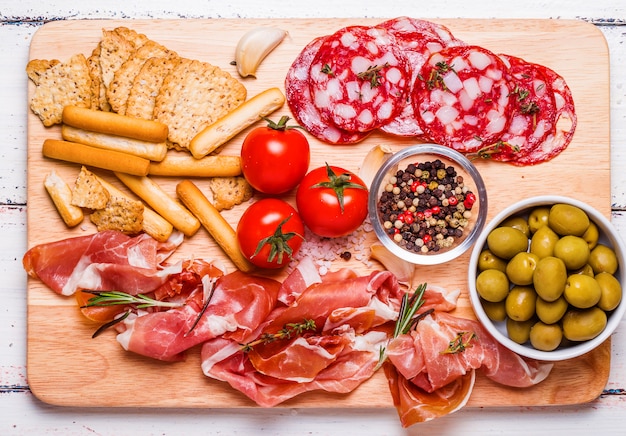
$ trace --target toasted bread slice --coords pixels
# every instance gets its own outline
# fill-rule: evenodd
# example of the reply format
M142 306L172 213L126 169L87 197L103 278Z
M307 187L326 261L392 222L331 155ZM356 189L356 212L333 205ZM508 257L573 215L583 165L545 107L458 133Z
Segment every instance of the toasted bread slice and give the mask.
M135 234L143 231L143 218L144 206L142 202L125 198L112 196L104 208L95 211L90 215L90 219L96 226L98 231L111 230L117 230L127 234Z

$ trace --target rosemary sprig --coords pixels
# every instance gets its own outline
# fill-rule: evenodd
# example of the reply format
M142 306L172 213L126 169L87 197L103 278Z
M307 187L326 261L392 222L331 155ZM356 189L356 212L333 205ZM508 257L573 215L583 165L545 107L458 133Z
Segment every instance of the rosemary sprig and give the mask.
M453 66L449 65L444 61L440 61L435 64L435 68L431 72L428 79L426 81L428 91L438 87L444 90L448 90L444 82L443 77L447 72L451 71L456 73Z
M433 311L429 311L416 317L415 315L418 310L424 303L423 297L427 287L426 282L417 287L413 294L405 293L402 299L397 320L394 331L394 338L402 334L408 333L413 326L421 319Z
M471 341L477 337L474 332L458 332L456 337L450 342L448 348L441 352L441 354L456 354L465 351L465 349L472 346Z
M300 323L288 323L281 329L275 333L265 333L255 340L241 345L244 352L249 352L257 345L270 343L277 340L290 339L295 336L301 336L304 332L316 330L316 322L312 319L304 319L304 321Z
M123 315L117 318L113 319L113 320L102 325L92 334L92 338L95 338L109 328L123 321L131 314L131 310L127 310Z
M211 281L211 287L208 295L205 302L204 303L202 308L196 317L196 318L193 324L190 328L184 335L186 337L195 329L199 322L202 317L206 311L211 301L215 291L215 281Z
M118 291L106 291L84 290L82 291L94 295L94 297L90 298L84 306L80 308L97 307L104 307L118 305L132 305L138 309L152 307L165 307L172 308L184 306L184 303L159 301L142 294L134 295Z
M364 79L370 82L370 86L373 88L380 86L380 80L382 76L380 72L383 68L386 68L390 65L387 63L384 64L379 66L379 65L370 66L364 71L357 74L357 78Z

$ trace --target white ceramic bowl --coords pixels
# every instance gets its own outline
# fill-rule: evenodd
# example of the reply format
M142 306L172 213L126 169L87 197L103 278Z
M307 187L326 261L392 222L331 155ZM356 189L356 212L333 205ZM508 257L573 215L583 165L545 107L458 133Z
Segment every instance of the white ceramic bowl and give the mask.
M604 342L615 331L626 311L626 298L623 297L618 307L608 314L607 326L597 337L586 341L564 343L554 351L541 351L534 348L528 343L520 344L510 339L507 334L505 322L494 322L486 314L476 288L476 280L478 272L478 259L486 244L488 234L507 218L515 216L525 216L535 207L564 203L579 207L586 212L590 220L597 225L600 235L599 242L611 247L616 253L619 266L614 275L623 286L626 281L626 249L624 243L614 227L606 217L586 203L565 196L539 196L526 199L511 205L503 210L486 226L477 240L471 255L468 274L471 304L478 319L501 344L520 355L531 358L546 361L561 361L577 357L592 350Z
M376 235L383 245L395 255L414 264L433 265L447 262L456 258L468 250L479 235L486 221L487 205L487 194L483 180L476 168L464 155L447 147L434 144L420 144L405 148L393 154L381 167L376 174L371 185L368 208L371 222ZM411 163L433 161L438 158L447 166L452 166L456 171L458 175L463 176L465 185L475 194L476 200L471 210L472 215L461 237L456 239L452 247L424 253L406 249L393 240L384 227L384 223L379 214L379 205L380 197L390 176L400 169L404 170Z

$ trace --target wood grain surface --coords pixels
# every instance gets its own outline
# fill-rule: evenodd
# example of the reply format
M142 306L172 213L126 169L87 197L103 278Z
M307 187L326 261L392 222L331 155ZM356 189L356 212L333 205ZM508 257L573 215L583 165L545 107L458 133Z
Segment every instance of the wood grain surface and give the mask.
M502 163L482 161L475 163L485 181L489 197L488 220L509 204L530 196L548 194L568 195L589 203L608 217L610 213L609 85L608 51L603 36L594 26L580 21L560 20L449 20L436 20L448 26L456 37L499 53L506 53L551 67L563 76L572 90L578 114L578 127L573 141L566 151L548 163L531 167L516 167ZM190 350L188 361L173 364L154 361L123 351L114 338L113 331L91 340L96 327L81 316L73 299L57 296L39 281L28 278L28 332L27 363L29 384L34 394L45 403L69 406L127 407L251 407L253 403L224 383L208 379L200 371L199 349ZM250 97L269 87L282 87L286 71L301 49L315 37L331 33L345 25L378 23L378 19L297 19L251 20L215 19L211 20L64 21L48 23L38 30L31 43L30 58L67 60L73 54L81 52L88 56L99 41L102 29L123 25L131 27L184 56L212 63L236 75L232 62L237 41L248 30L256 25L277 26L290 32L285 40L261 65L256 78L242 79ZM591 401L601 393L608 379L611 347L609 341L581 358L557 363L548 379L533 388L513 389L494 384L479 374L469 407L523 405L565 405ZM43 177L53 169L70 182L76 176L79 167L42 158L41 147L45 138L60 138L59 127L44 128L36 116L30 112L28 120L28 246L95 232L87 220L83 226L68 231L58 216L43 187ZM349 395L333 395L319 392L304 394L281 405L291 407L392 407L384 374L380 372ZM417 141L375 134L360 144L349 146L329 146L310 138L312 149L311 168L328 163L340 163L348 169L357 171L367 151L376 144L387 144L396 150ZM424 281L449 288L458 288L462 290L457 313L461 316L473 317L467 294L467 266L469 257L468 252L451 264L419 269ZM202 229L193 237L186 240L172 259L226 257ZM225 146L221 154L237 154L244 136L244 131ZM340 260L333 267L350 267L366 273L371 268L355 260L347 262ZM177 180L161 178L156 181L173 197ZM229 222L235 226L242 207L223 213ZM206 190L206 181L198 179L194 183ZM115 183L110 174L98 172L102 176ZM289 113L286 106L274 116ZM29 82L29 97L34 86Z

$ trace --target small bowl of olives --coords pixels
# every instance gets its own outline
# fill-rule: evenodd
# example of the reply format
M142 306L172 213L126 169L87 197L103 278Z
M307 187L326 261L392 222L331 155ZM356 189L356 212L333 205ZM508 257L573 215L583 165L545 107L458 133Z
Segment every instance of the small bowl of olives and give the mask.
M626 303L622 295L622 286L626 281L626 248L618 233L606 217L586 203L565 196L540 196L523 200L504 209L488 224L476 242L471 255L468 275L471 304L478 319L501 344L522 356L545 361L559 361L577 357L599 346L615 331L626 311Z
M394 255L413 264L426 265L435 265L453 260L468 250L474 243L486 222L487 204L487 194L483 179L473 164L462 154L450 148L435 144L419 144L401 149L386 160L376 173L371 184L368 205L369 217L376 235L382 244Z

